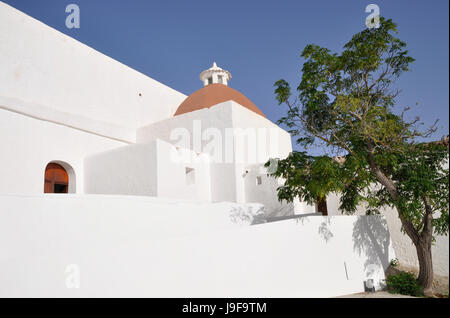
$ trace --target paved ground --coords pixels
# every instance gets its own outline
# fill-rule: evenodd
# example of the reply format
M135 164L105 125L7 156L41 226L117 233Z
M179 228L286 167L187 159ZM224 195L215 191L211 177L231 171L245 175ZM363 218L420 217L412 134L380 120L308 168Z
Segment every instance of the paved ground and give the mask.
M366 292L348 295L336 297L339 298L419 298L417 297L410 296L398 294L393 294L383 291L380 291L376 292Z

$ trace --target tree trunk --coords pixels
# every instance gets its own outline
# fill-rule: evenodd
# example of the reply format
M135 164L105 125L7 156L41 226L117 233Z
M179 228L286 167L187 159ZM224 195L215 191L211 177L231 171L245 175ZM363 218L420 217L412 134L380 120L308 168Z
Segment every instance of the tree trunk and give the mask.
M427 212L423 220L424 227L421 234L418 233L411 222L403 217L399 213L399 217L406 233L415 245L419 264L419 271L418 282L423 288L424 295L431 297L433 294L432 290L433 276L432 253L431 254L432 239L431 212L430 205L425 204ZM399 212L399 207L396 208Z
M433 292L432 293L433 273L432 257L431 248L431 239L421 239L416 245L416 249L418 257L419 265L419 271L418 282L424 289L423 291L425 296L432 296Z
M410 237L416 248L419 264L419 271L418 282L423 288L424 296L432 296L433 271L431 247L432 239L432 210L429 197L425 196L423 200L426 212L422 221L423 226L423 230L420 235L411 221L403 217L399 206L396 206L403 228L408 236ZM384 174L375 162L372 151L374 149L372 144L368 141L368 147L369 151L368 158L369 165L376 178L386 189L395 202L398 198L398 194L396 186L389 177Z
M417 242L416 247L419 263L419 275L418 280L420 284L424 289L424 296L432 296L433 294L432 288L433 278L432 251L431 253L432 241L433 230L432 223L432 215L433 211L429 196L424 196L423 201L425 208L425 214L423 218L423 229L420 238Z

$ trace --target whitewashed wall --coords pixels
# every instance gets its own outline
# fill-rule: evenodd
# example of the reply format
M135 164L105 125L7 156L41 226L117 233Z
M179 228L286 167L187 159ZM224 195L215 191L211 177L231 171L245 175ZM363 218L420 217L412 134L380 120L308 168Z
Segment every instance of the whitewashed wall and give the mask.
M233 122L233 128L238 129L245 129L250 128L255 130L257 137L256 147L246 140L244 151L253 146L258 154L256 159L259 164L252 164L253 160L251 152L243 152L244 161L249 163L239 163L235 165L235 169L237 193L237 202L261 202L266 206L266 215L275 217L296 214L306 214L315 213L315 206L308 205L306 202L300 202L296 199L293 203L279 202L276 189L280 186L281 181L267 176L267 171L263 165L271 158L285 159L292 150L292 143L290 134L269 120L261 116L256 115L251 111L234 102L231 102ZM240 141L235 139L235 153L242 150L239 146ZM258 177L262 183L258 183Z
M86 157L84 161L84 173L85 193L90 194L109 194L138 195L157 196L157 163L156 142L146 145L129 145L103 152L97 152Z
M86 155L119 147L126 143L99 136L53 123L32 118L12 112L0 109L0 193L35 194L43 193L45 168L49 162L56 161L65 162L73 168L75 175L76 193L83 193L84 159ZM73 177L68 181L72 183Z
M401 232L401 221L399 220L397 210L390 208L381 210L386 219L389 229L392 236L393 246L400 264L406 268L413 268L418 269L418 264L417 253L414 245L411 240L406 234ZM449 240L448 236L437 236L436 242L432 247L433 267L435 274L449 277ZM333 194L327 197L327 203L329 215L342 215L338 210L339 204L339 197ZM365 215L365 210L363 206L359 206L355 215Z
M211 201L211 192L208 155L202 154L198 155L192 151L183 154L182 149L178 150L172 145L158 139L145 143L130 145L88 156L85 161L85 193L96 194L141 195L185 199ZM188 176L185 168L193 169ZM195 157L198 161L185 160Z
M310 205L305 202L301 202L297 199L290 203L278 201L277 188L284 183L280 179L276 179L267 175L267 172L261 163L256 165L246 166L246 172L243 178L245 190L245 202L258 202L264 204L267 217L275 217L286 216L294 214L300 215L301 214L309 214L316 213L316 209L315 205ZM260 178L260 183L258 182L258 178Z
M173 118L139 128L137 132L137 143L143 143L158 138L173 144L178 144L181 139L174 139L172 133L184 128L190 140L183 140L183 145L195 151L203 151L211 155L210 171L211 175L211 197L213 201L254 202L263 202L266 206L266 210L269 214L284 215L294 213L294 206L286 204L280 204L276 196L277 182L265 182L262 187L256 187L256 176L266 178L266 174L261 169L253 169L256 162L262 164L272 157L285 158L292 149L290 135L279 127L267 119L258 115L233 101L228 101L216 105L208 109L204 109L176 116ZM219 140L222 161L230 160L226 162L218 163L213 159L216 155L211 136L220 136L214 140ZM241 131L243 138L234 137L227 139L228 134ZM204 139L200 143L195 144L194 137L196 133ZM308 212L310 211L303 205L296 210ZM253 132L256 137L256 141L247 139ZM247 175L246 171L253 170L252 175ZM259 150L263 150L260 155L256 156ZM275 138L271 139L271 132ZM255 154L254 158L248 156ZM267 195L269 191L272 195ZM251 181L251 177L255 182Z
M127 128L135 128L170 117L186 96L118 62L64 34L11 7L0 1L0 74L0 96L17 99L20 101L36 103L60 112L78 115Z
M292 151L291 138L289 134L266 118L257 115L253 112L235 102L230 102L232 109L232 117L233 127L237 133L234 139L234 151L237 161L235 168L236 182L237 202L245 202L246 190L252 190L245 186L245 178L242 177L243 173L256 163L264 164L269 158L279 158L284 159ZM284 207L278 204L278 200L272 200L270 205L279 210ZM239 132L245 132L245 137L239 137ZM252 137L252 131L256 136L256 142ZM267 173L261 172L259 176L263 176ZM276 191L276 185L272 190Z
M232 126L232 119L230 102L226 102L213 107L209 109L205 109L176 116L166 120L142 127L138 129L136 139L138 143L144 143L158 138L171 144L180 145L185 148L200 152L205 149L209 139L207 139L198 144L194 144L194 140L193 135L198 133L201 137L205 130L212 129L224 137L224 129ZM211 197L213 201L236 201L236 194L235 179L234 164L230 163L212 163L210 168L211 178ZM175 139L177 130L181 132L185 131L189 135L189 140Z
M209 155L202 153L197 153L191 150L177 148L171 144L158 139L156 140L157 162L158 197L175 198L185 200L192 200L211 201L211 181ZM187 168L191 172L186 172Z
M379 279L383 277L383 269L394 255L390 245L390 237L383 219L378 217L311 217L247 226L260 207L228 203L215 204L173 201L146 197L85 195L0 196L0 297L283 297L330 297L363 291L363 281L369 277ZM79 288L66 288L73 285L77 272L79 276ZM371 239L371 233L377 233L375 241Z

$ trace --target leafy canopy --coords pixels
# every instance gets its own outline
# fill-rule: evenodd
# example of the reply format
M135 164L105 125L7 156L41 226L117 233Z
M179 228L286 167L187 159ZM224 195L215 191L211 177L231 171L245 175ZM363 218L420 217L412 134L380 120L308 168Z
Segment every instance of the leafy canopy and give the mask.
M409 122L403 117L408 107L400 114L394 114L393 107L399 91L392 88L397 78L408 69L414 59L408 55L406 44L393 35L397 33L396 26L392 21L380 18L380 28L366 29L357 34L345 45L342 54L337 54L316 45L307 45L301 55L306 60L302 69L302 79L297 88L298 96L293 96L290 86L284 79L275 82L277 102L287 106L287 114L277 122L287 126L291 135L296 136L298 143L307 149L310 145L325 145L334 156L312 156L305 152L293 152L286 159L278 161L278 168L272 175L286 180L278 190L279 199L290 201L297 197L312 204L332 192L341 193L340 208L344 213L354 213L359 204L365 204L368 213L378 213L382 206L395 206L401 218L412 224L418 233L424 229L426 208L430 207L436 216L432 221L437 234L448 233L448 207L449 179L448 168L442 164L448 159L448 149L445 145L418 143L417 137L430 137L435 131L435 125L421 132L419 118Z

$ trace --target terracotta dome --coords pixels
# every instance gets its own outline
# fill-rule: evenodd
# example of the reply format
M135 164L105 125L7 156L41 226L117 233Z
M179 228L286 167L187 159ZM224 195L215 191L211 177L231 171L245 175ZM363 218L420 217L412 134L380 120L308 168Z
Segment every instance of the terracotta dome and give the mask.
M254 112L264 117L266 117L258 107L240 92L223 84L216 83L214 84L210 84L196 91L186 98L180 105L174 115L175 116L194 111L206 108L209 108L217 104L231 100L236 102Z

